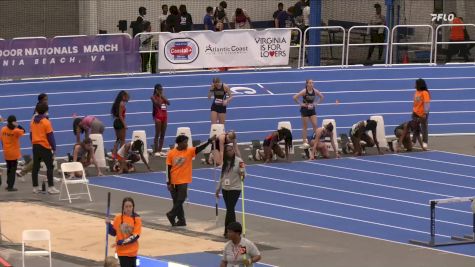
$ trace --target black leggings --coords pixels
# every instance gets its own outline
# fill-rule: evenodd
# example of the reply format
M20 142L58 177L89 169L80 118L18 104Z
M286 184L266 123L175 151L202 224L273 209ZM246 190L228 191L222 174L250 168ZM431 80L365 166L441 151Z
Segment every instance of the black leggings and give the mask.
M7 166L7 184L8 188L13 188L14 186L16 174L17 167L18 161L16 160L6 160ZM1 179L0 182L1 184Z
M137 257L119 256L118 256L120 264L121 267L136 267L136 261Z
M46 148L41 145L37 144L33 144L33 164L32 177L33 187L37 187L38 185L38 175L40 168L40 164L42 160L45 164L47 169L47 177L48 185L49 187L54 186L53 177L53 153L51 149Z
M173 218L177 217L179 222L183 222L184 223L186 222L185 217L183 206L184 203L187 197L187 188L188 184L180 184L178 185L174 185L172 186L172 190L170 191L173 201L173 207L171 211L169 213Z
M241 193L241 191L239 190L226 190L222 190L223 199L225 203L226 207L225 228L225 233L226 231L226 227L231 223L236 221L235 211L235 207Z

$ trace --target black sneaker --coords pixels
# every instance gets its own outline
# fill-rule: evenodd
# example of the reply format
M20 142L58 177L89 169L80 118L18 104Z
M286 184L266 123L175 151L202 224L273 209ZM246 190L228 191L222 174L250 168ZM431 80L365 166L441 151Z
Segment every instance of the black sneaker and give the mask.
M12 188L8 187L4 189L8 190L6 191L13 192L18 191L18 189L17 188L13 188L12 186Z
M169 221L172 226L176 226L175 219L171 214L167 213L166 215Z
M186 226L186 222L184 221L179 221L174 225L177 226Z

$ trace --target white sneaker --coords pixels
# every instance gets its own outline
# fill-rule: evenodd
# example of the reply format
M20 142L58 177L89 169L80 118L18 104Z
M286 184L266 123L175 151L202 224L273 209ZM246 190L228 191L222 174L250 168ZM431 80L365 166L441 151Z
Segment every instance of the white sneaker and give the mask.
M33 187L33 193L39 194L42 193L41 187L39 186L35 187Z
M50 194L58 194L61 192L58 190L53 186L50 187L49 186L47 192Z
M307 143L303 143L300 147L302 150L309 149L310 147L311 146Z
M61 178L55 177L53 177L53 180L56 182L61 182Z
M428 144L427 143L423 143L423 147L424 149L428 149Z

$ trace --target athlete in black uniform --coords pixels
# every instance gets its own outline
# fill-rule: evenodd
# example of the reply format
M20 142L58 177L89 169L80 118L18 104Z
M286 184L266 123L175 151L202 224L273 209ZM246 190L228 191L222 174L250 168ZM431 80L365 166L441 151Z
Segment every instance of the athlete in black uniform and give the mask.
M303 125L302 130L302 136L303 142L302 149L308 149L309 147L307 137L307 120L309 120L312 124L314 134L317 129L317 125L316 106L322 102L324 98L323 94L318 90L314 88L313 80L306 80L306 87L298 93L293 96L294 101L300 106L300 111ZM300 97L302 97L302 103L298 102ZM315 99L318 95L318 100L315 104Z
M220 78L216 77L213 79L213 83L208 93L208 99L211 99L212 95L214 98L211 107L211 124L225 124L226 114L226 108L232 98L230 89L228 86L221 82Z

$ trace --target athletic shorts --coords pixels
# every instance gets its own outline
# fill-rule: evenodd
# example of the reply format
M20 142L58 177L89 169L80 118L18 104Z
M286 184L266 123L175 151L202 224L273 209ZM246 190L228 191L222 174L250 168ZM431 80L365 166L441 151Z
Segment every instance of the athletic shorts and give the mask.
M217 106L214 102L211 107L211 111L214 111L218 113L226 113L226 106L218 105Z
M313 109L309 109L307 108L301 107L300 111L301 115L301 117L310 117L316 115L316 112L314 108Z
M124 124L122 122L119 118L116 118L113 123L113 126L115 130L120 130L125 128Z
M156 116L154 119L156 122L167 123L167 116Z

